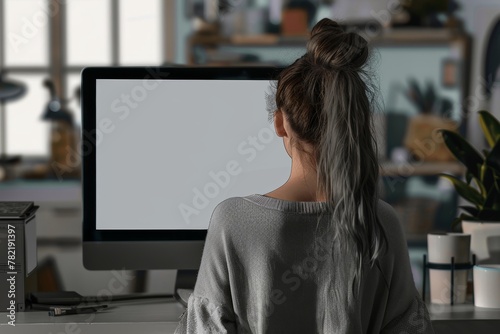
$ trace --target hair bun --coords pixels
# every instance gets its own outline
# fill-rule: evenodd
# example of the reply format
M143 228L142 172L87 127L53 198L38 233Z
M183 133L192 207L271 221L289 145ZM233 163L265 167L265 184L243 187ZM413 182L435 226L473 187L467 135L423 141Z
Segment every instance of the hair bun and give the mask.
M336 22L328 18L324 18L317 23L312 29L310 39L307 45L307 53L313 63L339 70L346 69L359 69L364 66L368 58L368 43L363 37L353 32L345 32L343 28Z

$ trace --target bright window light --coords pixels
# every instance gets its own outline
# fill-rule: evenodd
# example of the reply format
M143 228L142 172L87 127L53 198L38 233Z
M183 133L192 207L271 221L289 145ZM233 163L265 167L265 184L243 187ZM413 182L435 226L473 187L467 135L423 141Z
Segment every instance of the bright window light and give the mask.
M4 6L5 30L4 34L5 52L5 66L48 66L48 43L49 19L51 14L47 0L4 0Z
M120 21L120 64L127 65L161 65L162 61L162 23L161 19L162 5L160 0L123 0L119 1L120 9L119 13Z
M6 149L7 153L12 155L45 156L49 156L49 123L41 118L45 107L49 100L49 92L43 85L43 80L47 78L47 74L14 74L6 76L7 78L21 82L27 86L27 91L25 95L19 99L5 104L7 126L6 129L6 138L7 142Z
M66 22L67 28L67 34L66 38L67 44L67 64L76 66L80 65L84 66L93 65L109 65L111 61L111 4L110 0L67 0L67 18Z

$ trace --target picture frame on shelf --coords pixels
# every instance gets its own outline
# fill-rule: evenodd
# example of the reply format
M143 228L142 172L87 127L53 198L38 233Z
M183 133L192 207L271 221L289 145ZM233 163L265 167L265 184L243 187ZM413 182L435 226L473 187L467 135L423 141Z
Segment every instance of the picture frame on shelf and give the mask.
M459 60L451 58L447 58L442 61L441 78L441 83L443 87L448 88L456 88L461 81L460 70L460 64Z

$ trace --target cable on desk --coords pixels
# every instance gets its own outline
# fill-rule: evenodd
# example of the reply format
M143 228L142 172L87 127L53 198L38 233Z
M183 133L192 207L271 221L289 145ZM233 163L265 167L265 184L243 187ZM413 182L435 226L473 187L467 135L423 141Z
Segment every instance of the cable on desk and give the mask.
M31 293L27 303L34 309L41 309L43 305L56 306L60 306L77 305L85 303L101 304L120 301L148 299L173 298L173 294L145 294L141 293L105 296L105 298L96 296L83 296L73 291L62 291L60 292L37 292Z

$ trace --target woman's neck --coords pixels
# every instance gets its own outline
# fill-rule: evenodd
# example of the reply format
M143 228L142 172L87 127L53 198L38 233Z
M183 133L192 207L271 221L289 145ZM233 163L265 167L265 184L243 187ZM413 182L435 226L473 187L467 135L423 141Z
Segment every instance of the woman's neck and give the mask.
M299 159L292 159L291 173L287 181L280 187L264 195L266 196L290 201L311 202L322 202L326 201L326 197L319 193L317 183L317 172L311 167L302 163Z

